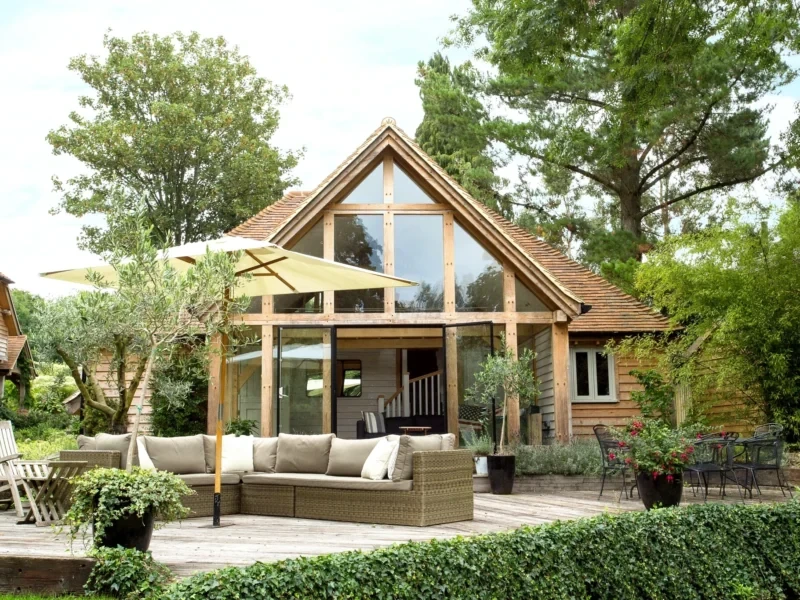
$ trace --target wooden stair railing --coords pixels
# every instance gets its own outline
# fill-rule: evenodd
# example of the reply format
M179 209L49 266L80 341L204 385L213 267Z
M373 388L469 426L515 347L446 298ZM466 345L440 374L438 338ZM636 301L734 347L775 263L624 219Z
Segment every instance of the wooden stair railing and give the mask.
M394 417L418 415L439 415L443 414L441 403L442 393L440 386L442 371L438 370L422 376L409 379L407 374L403 376L404 385L397 389L392 395L387 398L383 395L378 396L378 410L384 413L384 417Z

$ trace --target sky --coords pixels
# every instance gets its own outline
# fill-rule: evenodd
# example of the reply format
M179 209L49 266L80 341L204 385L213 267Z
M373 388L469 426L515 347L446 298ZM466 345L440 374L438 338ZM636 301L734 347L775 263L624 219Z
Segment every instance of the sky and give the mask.
M106 0L36 1L0 0L0 167L0 271L15 281L16 287L49 296L70 292L68 284L38 278L38 272L93 264L98 259L76 247L82 221L65 214L50 215L60 200L50 181L55 174L63 180L81 171L80 163L69 157L53 155L45 137L50 130L67 123L68 113L77 108L78 96L89 91L67 66L70 58L80 54L102 54L102 37L107 30L122 38L143 31L161 34L196 31L207 37L222 35L251 59L259 74L277 84L287 85L293 97L281 110L281 125L273 140L280 149L304 149L305 155L294 172L301 181L300 189L312 189L379 125L383 117L393 116L400 127L412 136L423 115L414 80L417 62L429 58L451 28L450 15L465 13L470 0L406 0L392 3L355 0L274 2L182 0ZM775 106L770 131L775 141L792 116L800 94L800 81L764 101ZM759 187L758 195L769 194L765 186ZM456 61L466 58L465 54L451 56Z
M65 214L50 215L60 198L53 190L52 175L64 179L81 171L79 163L70 157L54 156L44 136L52 129L66 123L69 112L77 108L78 96L88 91L77 75L66 68L71 57L82 54L102 54L102 38L109 27L114 35L125 37L143 31L161 34L195 31L208 38L220 35L250 58L261 76L288 87L293 97L281 110L281 125L273 140L282 149L305 148L305 156L293 173L302 181L301 189L312 189L390 115L412 136L423 115L414 80L417 62L427 58L440 46L440 39L450 30L450 15L465 12L469 0L406 0L396 3L353 0L280 2L141 0L116 1L24 2L0 0L0 199L0 271L15 281L15 287L50 296L68 293L68 284L38 278L37 272L94 264L97 258L76 248L82 221Z

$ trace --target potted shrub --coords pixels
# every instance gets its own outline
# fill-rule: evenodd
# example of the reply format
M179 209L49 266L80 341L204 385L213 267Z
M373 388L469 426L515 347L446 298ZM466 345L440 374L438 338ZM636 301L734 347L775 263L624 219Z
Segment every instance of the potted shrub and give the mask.
M157 516L161 525L183 518L190 512L181 502L182 496L194 493L178 476L168 472L135 467L129 472L118 469L93 469L72 480L72 503L63 523L69 528L70 542L80 535L84 537L90 530L94 547L115 547L132 548L147 552Z
M480 476L488 476L487 456L492 453L493 448L491 437L485 433L477 434L471 430L465 437L465 448L472 451L474 456L475 470L476 474Z
M501 398L501 428L496 450L487 456L488 473L492 494L510 494L513 490L515 467L515 455L506 443L508 404L510 398L514 397L518 399L520 409L536 404L539 393L538 381L533 372L533 362L536 354L528 349L524 349L518 358L513 349L507 346L503 337L501 341L501 350L486 358L475 375L475 383L466 391L467 398L491 408L494 399ZM490 415L490 419L495 419L496 415Z
M683 491L683 470L690 461L694 450L694 439L696 428L674 428L660 419L637 418L630 421L625 428L614 430L616 437L619 441L619 455L624 456L623 461L630 466L636 475L639 494L646 508L676 506L680 504ZM613 460L618 459L617 453L611 450L608 456Z

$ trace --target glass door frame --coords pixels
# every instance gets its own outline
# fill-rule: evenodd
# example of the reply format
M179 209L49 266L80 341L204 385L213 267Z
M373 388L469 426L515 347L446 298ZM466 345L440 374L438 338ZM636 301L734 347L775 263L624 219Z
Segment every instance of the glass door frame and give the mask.
M444 374L446 385L448 380L447 365L447 343L446 336L448 328L468 327L477 326L489 326L490 351L489 356L494 356L495 352L494 343L494 335L495 323L490 320L485 321L468 322L454 323L449 323L442 326L443 331L442 336L442 340L444 356ZM493 450L496 451L497 445L496 422L496 401L493 395L492 400L492 407L491 430L492 436ZM445 400L445 422L447 422L447 416L448 404ZM457 437L459 432L454 432Z
M277 349L276 364L276 371L275 400L276 404L275 425L276 435L281 433L280 427L282 384L282 370L281 366L282 354L282 330L302 329L319 330L323 332L328 329L331 339L330 344L331 378L331 432L335 434L337 425L337 404L336 357L337 353L336 346L336 334L337 326L333 325L274 325L277 329L277 338L276 345ZM325 422L321 424L324 431Z

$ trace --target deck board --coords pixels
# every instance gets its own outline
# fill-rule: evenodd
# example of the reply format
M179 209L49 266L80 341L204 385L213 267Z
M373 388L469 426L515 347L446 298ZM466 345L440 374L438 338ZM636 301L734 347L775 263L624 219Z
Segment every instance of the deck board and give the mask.
M179 576L231 565L244 566L259 561L268 562L301 556L310 556L352 550L369 550L407 541L422 541L434 538L442 539L510 530L526 524L533 525L610 513L643 510L639 500L617 502L617 492L609 492L598 502L596 492L565 492L558 495L525 493L506 496L475 494L474 520L470 521L423 528L242 515L224 517L223 521L234 526L213 530L205 527L211 522L210 518L190 519L178 524L171 524L154 533L151 549L155 558L165 563ZM50 528L38 528L31 525L17 525L17 516L11 511L0 511L0 554L11 555L63 556L68 552L66 534L57 534ZM83 544L78 540L72 550L77 555L84 555ZM770 501L782 499L779 494L769 496ZM695 501L688 490L685 499L690 502Z

